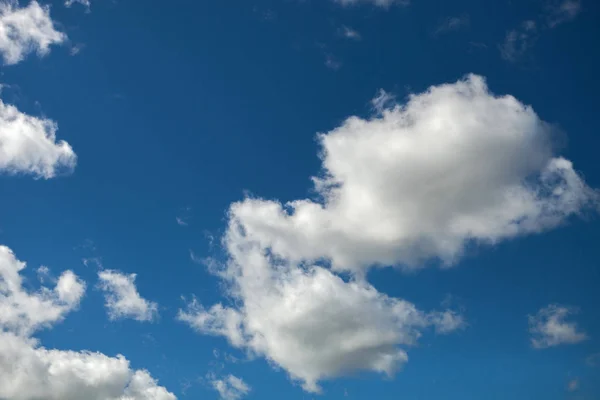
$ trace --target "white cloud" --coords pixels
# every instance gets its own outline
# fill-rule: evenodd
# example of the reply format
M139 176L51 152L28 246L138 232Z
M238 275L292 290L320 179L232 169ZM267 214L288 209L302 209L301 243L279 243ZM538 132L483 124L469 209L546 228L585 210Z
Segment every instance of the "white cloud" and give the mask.
M128 362L123 356L109 357L101 353L49 350L39 346L35 339L22 337L9 332L0 332L0 398L14 400L30 400L34 399L57 400L176 400L175 396L163 387L158 386L145 370L132 371Z
M434 32L435 36L440 34L459 30L466 27L470 24L470 19L468 15L461 15L463 16L448 17L441 22Z
M361 40L361 36L359 32L347 26L343 26L339 28L338 33L341 36L348 39L357 40Z
M40 6L38 2L33 1L26 7L20 8L16 1L4 1L0 3L0 52L3 58L5 64L10 65L15 64L23 60L26 55L36 51L39 56L47 54L50 50L50 45L63 43L67 38L65 34L56 30L50 17L50 10L48 6Z
M534 45L538 37L536 21L528 20L523 22L519 28L507 32L503 44L499 46L502 58L508 61L516 61Z
M407 361L406 347L414 345L427 327L434 327L438 333L448 333L466 326L462 316L452 311L421 312L413 303L381 293L364 279L372 266L400 265L405 268L421 268L424 261L436 259L449 266L457 261L468 243L494 244L513 237L550 230L590 205L596 205L597 194L585 185L568 160L554 156L551 127L512 96L496 96L490 93L482 77L470 75L459 82L431 87L424 93L411 95L406 104L384 108L369 120L351 116L340 127L319 136L323 173L314 180L318 200L305 199L284 203L252 197L230 205L228 228L222 241L230 258L223 266L212 262L209 268L226 282L227 295L235 306L217 304L207 309L194 300L178 317L202 333L225 336L232 345L264 358L285 370L308 391L319 392L319 381L363 370L391 375ZM346 281L335 273L352 272Z
M423 93L410 96L406 104L397 105L370 119L350 117L340 127L319 136L323 169L321 176L313 178L316 192L321 200L301 199L284 203L252 197L235 203L229 209L230 227L242 230L244 238L257 242L279 257L295 261L327 259L334 270L361 272L375 265L401 265L406 268L420 268L426 260L439 260L445 265L451 265L459 259L468 243L492 244L515 237L550 230L590 206L597 207L599 194L586 186L569 161L554 154L552 127L540 119L532 109L511 96L496 96L490 93L482 76L470 75L457 83L434 86Z
M576 323L566 321L568 317L576 313L576 309L553 304L541 309L536 315L528 316L529 322L529 331L532 336L531 343L534 348L540 349L557 346L563 344L573 344L581 342L588 338L586 334L580 331Z
M393 5L406 6L410 4L410 0L332 0L344 6L349 6L361 4L372 4L379 7L384 8L388 8Z
M90 8L91 4L90 0L66 0L65 2L65 6L67 7L71 7L74 3L78 3L82 5L88 9Z
M0 331L7 330L23 335L27 335L38 329L49 326L64 319L65 315L78 307L85 290L85 283L78 278L72 271L65 271L58 279L53 289L43 287L35 292L29 292L23 286L23 280L20 273L27 265L23 262L18 260L8 247L0 245Z
M578 390L579 388L579 379L575 378L575 379L570 380L568 384L568 389L570 392L574 392Z
M151 321L158 317L158 305L141 297L135 286L136 274L124 274L118 271L110 270L103 270L98 273L101 288L105 293L106 307L108 311L109 318L113 320L125 318L131 318L140 321Z
M52 178L61 172L67 173L72 171L76 164L77 158L70 145L64 141L56 141L57 124L52 120L36 117L23 113L12 105L6 104L0 99L0 172L11 174L27 174L46 179Z
M414 345L425 327L434 326L439 333L447 333L464 325L462 317L450 311L425 313L406 301L386 296L364 281L346 282L326 269L318 266L301 266L272 258L256 243L242 237L237 229L230 227L226 241L232 260L220 274L230 285L229 293L240 305L236 309L217 304L207 310L194 301L184 310L180 310L179 319L189 324L201 333L225 336L233 346L247 350L256 355L264 356L271 362L283 368L308 391L320 392L318 381L362 370L368 370L391 375L407 361L407 354L400 346Z
M581 12L581 0L554 0L548 2L547 9L547 23L550 28L553 28L563 23L571 21Z
M340 69L343 65L341 61L331 54L326 54L325 57L325 66L328 68L336 71Z
M237 377L233 375L229 375L225 377L217 378L214 376L209 376L209 381L212 386L219 394L222 400L238 400L243 398L249 393L251 389L242 379Z
M85 290L85 284L70 271L64 272L57 281L54 289L42 288L37 292L29 293L23 289L23 280L19 273L27 266L17 259L9 248L0 245L0 398L10 400L30 400L34 399L55 400L176 400L175 396L162 387L144 370L132 370L124 356L110 357L100 353L45 349L31 335L36 330L48 327L63 320L66 314L77 307Z

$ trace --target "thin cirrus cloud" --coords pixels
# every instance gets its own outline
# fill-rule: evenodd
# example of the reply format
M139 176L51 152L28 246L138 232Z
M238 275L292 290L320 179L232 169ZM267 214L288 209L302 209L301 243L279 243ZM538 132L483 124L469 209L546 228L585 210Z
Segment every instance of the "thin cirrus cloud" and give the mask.
M285 370L309 392L320 392L319 382L361 370L391 375L409 359L405 349L416 344L420 336L431 327L439 334L451 333L466 326L464 317L452 310L422 311L410 302L381 293L364 279L372 266L398 265L406 269L421 269L426 261L437 260L446 267L458 262L467 243L493 244L512 238L553 229L588 208L598 207L598 194L584 183L568 160L554 154L552 127L512 96L497 96L490 92L483 77L470 74L458 82L431 87L423 93L410 95L406 104L395 104L384 91L374 103L376 114L370 118L351 117L330 132L318 135L323 172L313 179L318 200L300 199L282 205L279 201L250 198L231 204L228 214L228 227L222 241L230 258L222 265L211 264L209 269L224 280L227 294L236 306L217 304L207 309L195 299L179 312L179 319L203 334L226 336L231 345L262 356ZM351 280L341 279L338 272L350 272Z
M132 370L127 359L121 355L111 357L95 352L45 349L33 335L38 330L48 328L62 321L66 315L78 307L85 291L85 284L71 271L62 272L54 288L43 287L34 293L23 289L23 279L20 274L27 265L16 258L15 254L7 246L0 246L0 398L15 400L43 399L52 400L78 400L83 398L93 400L176 400L175 396L162 387L144 370Z
M157 303L147 300L141 297L135 285L136 274L125 274L121 272L112 270L103 270L98 273L99 283L99 287L104 291L105 299L105 304L110 320L130 318L141 322L152 321L158 318L158 307Z
M64 141L56 139L57 124L50 119L32 116L22 112L15 107L0 100L0 173L32 175L37 178L50 179L58 175L72 172L77 162L77 156L69 144Z
M555 28L564 23L569 22L575 19L582 9L580 0L550 0L546 2L543 12L536 20L527 20L522 22L519 27L508 31L503 42L499 47L502 58L508 61L514 62L520 59L528 50L532 48L544 30Z
M588 336L580 330L576 323L566 320L571 316L576 314L577 310L571 307L568 307L552 304L541 309L534 315L528 316L529 324L529 332L531 335L531 343L534 348L541 349L552 347L565 344L575 344L588 339Z
M221 400L239 400L248 395L251 390L250 386L240 378L230 374L223 377L217 377L213 375L208 375L209 382L213 389L218 392Z
M67 40L67 36L63 33L56 30L50 16L50 10L49 6L42 6L36 1L32 1L27 7L19 7L16 2L10 1L2 1L0 4L0 53L2 56L4 64L9 65L15 64L23 60L29 54L35 51L38 55L42 56L48 53L51 45L61 44Z

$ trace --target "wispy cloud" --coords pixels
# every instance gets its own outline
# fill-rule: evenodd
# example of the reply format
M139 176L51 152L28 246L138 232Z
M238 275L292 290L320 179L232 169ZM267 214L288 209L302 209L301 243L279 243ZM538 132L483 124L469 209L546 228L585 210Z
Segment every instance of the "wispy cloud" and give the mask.
M362 38L361 34L353 28L343 25L338 30L338 35L345 38L355 40L361 40Z
M567 318L577 313L577 309L553 304L541 309L537 314L529 316L529 331L531 335L531 343L534 348L541 349L557 346L563 344L576 344L589 338L585 333L580 331L576 323L567 321Z
M470 25L470 18L467 14L460 16L447 17L443 20L433 32L434 36L438 36L438 35L451 32L460 30L465 28Z

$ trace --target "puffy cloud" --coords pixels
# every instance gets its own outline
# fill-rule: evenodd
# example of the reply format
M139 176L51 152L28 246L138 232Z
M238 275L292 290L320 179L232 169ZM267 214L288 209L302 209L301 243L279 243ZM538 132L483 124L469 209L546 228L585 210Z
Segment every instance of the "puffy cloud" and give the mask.
M36 292L29 292L23 288L23 281L20 273L27 265L23 262L18 260L10 249L5 246L0 246L0 331L7 330L23 335L27 335L40 328L49 326L64 319L66 314L78 307L85 290L85 283L78 278L72 271L66 271L60 276L53 289L43 287Z
M122 356L110 357L103 354L84 351L50 350L43 347L31 335L35 330L48 327L63 320L66 314L78 306L86 286L70 271L64 272L57 281L54 289L43 288L37 292L29 293L23 289L21 272L27 265L18 260L9 248L0 245L0 398L10 400L77 400L81 399L100 400L176 400L175 396L162 387L144 370L132 370L127 359Z
M56 141L57 124L52 120L36 117L23 113L12 105L6 104L0 99L0 172L11 174L27 174L46 179L55 177L59 172L71 172L76 165L77 157L69 144L64 141Z
M128 361L123 356L109 357L100 353L48 350L39 346L36 340L19 336L8 332L0 332L0 398L14 400L31 400L35 399L54 400L176 400L175 396L164 388L157 385L147 372L142 370L132 371Z
M138 321L153 321L158 315L158 307L157 303L146 300L140 296L135 285L136 274L124 274L118 271L110 270L103 270L98 273L100 283L100 287L105 293L106 306L108 313L110 319L132 318Z
M597 193L585 185L568 160L554 155L551 127L512 96L496 96L490 93L483 78L471 74L457 83L434 86L423 93L409 96L407 104L387 106L392 98L383 91L373 103L377 115L367 119L351 116L340 127L319 136L323 173L313 179L317 199L303 199L284 203L252 197L230 205L228 227L222 241L229 257L225 264L209 263L209 269L224 280L228 298L233 299L233 306L218 304L206 309L195 300L179 313L179 318L204 334L225 336L232 345L264 358L284 369L308 391L319 392L319 381L358 371L376 371L390 376L408 360L406 348L415 344L426 329L433 327L438 334L450 333L467 325L462 316L450 310L424 312L408 301L381 293L366 281L367 271L374 266L400 265L405 268L420 268L426 260L437 259L447 266L457 262L469 242L491 244L514 237L549 230L597 202ZM351 272L344 280L338 272Z
M0 3L0 50L5 64L15 64L23 60L25 56L36 51L38 55L42 56L48 53L51 45L63 43L67 38L65 34L56 30L50 17L50 10L48 6L40 6L37 1L33 1L26 7L20 8L16 1L4 1Z
M557 346L563 344L573 344L578 343L587 339L587 335L579 330L576 323L565 321L569 316L576 313L576 309L553 304L541 309L536 315L528 316L529 322L529 331L532 336L531 343L534 348L540 349Z
M209 376L209 381L212 386L219 394L222 400L238 400L244 397L249 393L251 389L242 379L237 377L233 375L229 375L221 378L217 378L213 376Z
M571 162L554 154L552 127L538 117L531 107L524 105L512 96L496 96L489 91L483 77L471 75L456 83L433 86L423 93L410 96L406 104L395 106L370 119L351 117L331 132L319 135L323 172L320 177L314 177L315 191L321 200L301 199L286 203L249 197L232 205L229 214L232 226L239 227L245 238L259 243L279 257L295 261L327 259L334 270L360 272L374 265L401 265L407 268L419 268L425 260L436 259L447 265L455 264L469 242L491 244L518 236L546 231L555 227L589 206L598 206L598 193L588 187L574 170Z
M262 356L286 370L294 380L300 381L305 389L312 392L320 391L318 381L361 370L368 370L391 375L409 358L401 347L414 345L425 327L434 326L439 333L447 333L464 325L462 317L450 311L426 313L418 310L414 305L406 301L386 296L364 281L345 281L327 269L317 266L302 266L269 256L267 251L256 243L246 240L237 228L230 227L226 241L232 259L220 275L230 284L230 294L241 305L236 309L217 304L207 310L194 301L186 309L180 311L179 317L201 333L225 336L233 346L245 349L254 354Z

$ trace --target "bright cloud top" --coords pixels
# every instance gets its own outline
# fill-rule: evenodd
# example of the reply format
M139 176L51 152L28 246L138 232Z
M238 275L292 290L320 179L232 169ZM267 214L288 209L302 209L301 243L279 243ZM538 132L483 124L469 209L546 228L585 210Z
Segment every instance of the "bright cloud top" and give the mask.
M85 283L78 278L72 271L65 271L58 279L54 288L42 287L38 292L29 292L23 286L23 280L20 273L27 265L23 262L19 261L8 247L0 245L0 331L9 331L23 335L27 335L38 329L49 326L64 319L65 315L78 307L85 290Z
M98 275L100 282L100 287L105 293L106 307L108 311L109 318L113 320L125 318L131 318L140 321L151 321L158 317L158 307L157 303L146 300L140 296L135 285L136 274L124 274L118 271L110 270L102 270Z
M229 375L221 378L217 378L213 376L209 377L209 381L213 388L218 392L221 399L224 400L239 400L246 396L250 392L251 388L240 378L233 375Z
M49 119L39 118L23 113L12 105L6 104L0 99L0 173L17 174L27 174L46 179L52 178L61 172L68 173L74 169L77 161L77 157L70 145L64 141L56 141L57 124Z
M48 6L40 6L38 2L33 1L26 7L19 8L16 1L2 1L0 4L0 52L3 58L5 64L9 65L18 63L23 60L25 56L36 51L38 55L42 56L48 53L51 45L63 43L67 38L65 34L56 30L50 17L50 10Z
M576 309L553 304L541 309L537 314L529 317L529 331L532 336L531 341L533 347L539 349L557 346L563 344L573 344L581 342L588 338L586 334L580 331L576 323L567 321L568 317L576 313Z
M66 314L77 307L85 291L85 284L70 271L64 272L57 281L54 289L43 288L35 293L28 293L23 288L20 273L27 265L18 260L9 248L0 245L0 398L15 400L43 399L48 400L176 400L175 396L162 387L144 370L132 370L124 356L109 357L101 353L49 350L40 346L37 340L30 336L35 330L48 327L63 320Z
M374 265L400 265L417 268L426 260L437 259L447 266L456 263L468 242L493 244L502 240L552 229L591 205L597 206L598 194L586 185L568 160L554 155L551 126L540 119L532 109L511 96L496 96L489 91L482 76L470 75L457 83L434 86L423 93L411 95L406 104L397 105L370 119L350 117L338 128L318 136L322 149L323 176L313 178L316 192L322 200L300 199L283 204L277 201L249 198L231 205L230 216L233 225L239 226L248 240L255 241L278 256L295 261L327 259L334 270L360 272Z

